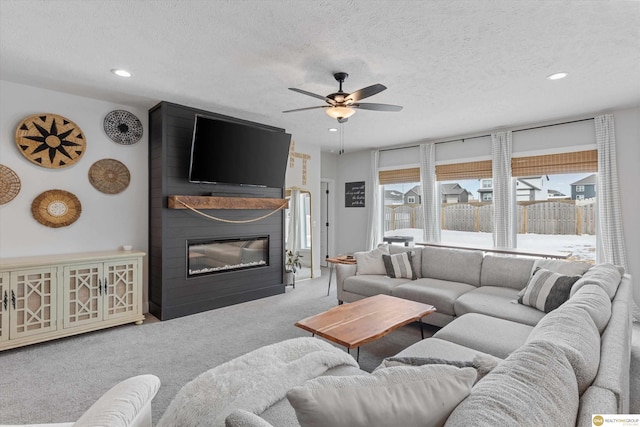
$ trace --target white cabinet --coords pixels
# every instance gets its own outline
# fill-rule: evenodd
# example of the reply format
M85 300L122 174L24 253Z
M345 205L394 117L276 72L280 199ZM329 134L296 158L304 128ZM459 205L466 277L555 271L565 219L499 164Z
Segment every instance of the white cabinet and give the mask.
M145 254L141 252L114 251L40 257L28 257L0 260L0 293L2 300L0 304L0 350L6 349L132 322L140 324L144 319L142 312L142 260Z

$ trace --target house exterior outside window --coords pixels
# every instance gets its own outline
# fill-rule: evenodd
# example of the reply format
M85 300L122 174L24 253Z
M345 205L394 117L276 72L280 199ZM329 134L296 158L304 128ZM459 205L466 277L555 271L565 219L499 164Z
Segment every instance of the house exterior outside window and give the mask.
M408 196L407 199L407 203L413 204L416 203L415 196Z
M576 186L576 192L579 193L583 193L585 191L585 187L582 185L578 186Z

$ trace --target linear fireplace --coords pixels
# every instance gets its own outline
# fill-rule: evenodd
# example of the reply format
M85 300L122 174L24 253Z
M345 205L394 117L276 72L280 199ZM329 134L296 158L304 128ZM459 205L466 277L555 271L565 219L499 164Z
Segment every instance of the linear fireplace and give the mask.
M187 278L224 272L268 266L269 262L269 236L229 239L203 239L187 241Z

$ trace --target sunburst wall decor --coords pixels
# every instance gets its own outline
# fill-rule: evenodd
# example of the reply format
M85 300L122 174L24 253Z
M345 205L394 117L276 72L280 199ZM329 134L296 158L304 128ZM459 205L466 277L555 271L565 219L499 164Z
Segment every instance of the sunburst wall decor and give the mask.
M28 160L37 165L48 168L62 168L75 164L83 156L86 146L85 136L79 126L67 118L54 114L46 113L32 115L24 119L18 126L16 132L16 143L20 151Z

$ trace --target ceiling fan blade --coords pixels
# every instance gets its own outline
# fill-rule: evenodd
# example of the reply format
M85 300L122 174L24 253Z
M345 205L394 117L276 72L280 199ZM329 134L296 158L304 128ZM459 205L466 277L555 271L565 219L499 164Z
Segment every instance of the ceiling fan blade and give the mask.
M387 86L380 84L376 84L371 86L363 88L350 94L345 98L345 102L350 101L356 102L362 99L372 96L385 90Z
M288 89L305 95L307 95L316 98L321 99L328 103L332 105L335 105L335 101L322 95L320 95L306 91L300 89L294 88L290 88Z
M401 111L403 107L401 106L387 104L371 103L359 103L350 105L353 108L357 108L367 110L383 111L387 111L394 112Z
M329 108L329 106L314 106L316 107L311 107L301 108L289 110L283 111L283 113L295 112L300 111L308 110L322 108Z

